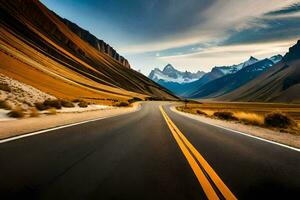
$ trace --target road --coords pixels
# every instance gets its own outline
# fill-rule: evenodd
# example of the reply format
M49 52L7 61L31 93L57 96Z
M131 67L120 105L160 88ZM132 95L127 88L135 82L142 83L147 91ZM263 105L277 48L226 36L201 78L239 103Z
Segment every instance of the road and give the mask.
M170 105L162 102L142 103L142 109L136 112L60 129L0 144L0 191L1 199L149 199L230 199L299 199L300 189L300 153L296 151L219 128L185 117L170 110ZM201 162L197 160L199 156L203 158Z

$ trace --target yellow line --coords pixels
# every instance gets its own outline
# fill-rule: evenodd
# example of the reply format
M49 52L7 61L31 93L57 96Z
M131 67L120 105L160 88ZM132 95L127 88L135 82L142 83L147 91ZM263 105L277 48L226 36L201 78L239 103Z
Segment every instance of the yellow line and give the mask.
M220 199L219 198L213 188L210 184L208 180L198 165L196 161L193 157L180 139L176 132L174 130L169 122L167 115L164 112L161 106L160 109L163 115L176 141L186 158L198 180L204 191L208 199L216 200Z
M172 133L175 139L174 133L180 138L193 154L198 161L204 169L216 186L225 198L226 199L234 200L237 199L234 195L224 183L221 179L213 169L196 149L188 140L176 126L167 115L161 106L160 105L160 109ZM198 180L200 179L197 176ZM202 185L200 181L199 181L201 185Z

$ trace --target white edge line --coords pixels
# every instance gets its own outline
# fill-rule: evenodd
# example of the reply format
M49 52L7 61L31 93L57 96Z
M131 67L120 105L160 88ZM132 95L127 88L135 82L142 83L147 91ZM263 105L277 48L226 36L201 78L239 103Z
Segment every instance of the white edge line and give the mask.
M82 124L86 123L100 120L113 117L120 116L126 114L128 114L136 112L140 110L141 109L141 105L139 105L137 109L138 110L136 110L132 112L119 114L103 117L98 118L94 119L92 119L84 121L73 123L65 125L63 125L55 127L42 130L33 132L12 137L5 139L0 140L0 144L3 143L19 139L36 135L47 132L51 131L65 128Z
M255 136L242 132L232 129L222 126L208 123L208 122L201 121L191 116L187 115L185 114L187 113L182 113L175 108L173 107L171 107L170 110L179 114L187 117L201 122L206 124L220 128L237 133L238 133L245 136L253 138L259 140L269 143L273 144L290 149L295 151L300 152L300 149L295 147L291 147L291 146L280 143L266 139L256 136Z

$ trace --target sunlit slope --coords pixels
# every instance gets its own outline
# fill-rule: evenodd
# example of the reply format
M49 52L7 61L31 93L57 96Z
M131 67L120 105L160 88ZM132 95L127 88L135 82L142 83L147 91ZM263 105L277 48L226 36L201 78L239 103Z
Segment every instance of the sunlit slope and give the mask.
M294 46L290 48L288 53L284 56L282 61L276 65L275 65L255 79L243 86L232 92L222 96L218 98L218 100L235 101L249 101L272 102L281 102L296 103L300 103L300 40Z
M4 1L0 0L0 72L16 79L24 82L56 96L64 98L70 98L103 99L107 98L122 99L128 99L134 97L156 96L162 98L175 98L171 93L158 85L141 74L125 67L120 63L109 56L98 51L80 38L70 30L50 11L38 1Z

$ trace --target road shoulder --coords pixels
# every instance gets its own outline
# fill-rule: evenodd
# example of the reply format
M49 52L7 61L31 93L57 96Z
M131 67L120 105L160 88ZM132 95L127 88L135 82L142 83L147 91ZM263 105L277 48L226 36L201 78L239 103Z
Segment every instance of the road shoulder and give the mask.
M91 120L111 117L129 113L137 111L140 109L141 105L140 103L135 103L130 107L118 108L110 109L106 109L94 111L90 111L78 113L60 113L56 115L50 115L33 118L28 118L16 120L6 121L0 121L0 140L22 135L25 134L56 127L82 122Z
M201 122L215 126L226 129L228 129L246 134L267 140L275 142L292 147L300 148L300 136L294 135L288 133L278 132L271 130L255 126L246 125L234 122L220 120L192 114L188 113L181 112L176 109L175 106L170 106L170 110L174 112L184 116Z

